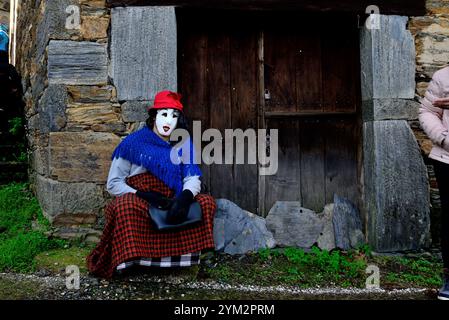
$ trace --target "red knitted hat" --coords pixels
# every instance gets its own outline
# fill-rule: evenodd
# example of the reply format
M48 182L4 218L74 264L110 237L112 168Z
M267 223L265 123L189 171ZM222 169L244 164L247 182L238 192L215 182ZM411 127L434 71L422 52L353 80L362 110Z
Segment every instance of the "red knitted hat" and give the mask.
M169 108L176 109L182 112L183 110L183 106L180 100L181 98L181 94L174 92L166 90L160 92L156 94L153 106L149 108L152 109L162 109Z

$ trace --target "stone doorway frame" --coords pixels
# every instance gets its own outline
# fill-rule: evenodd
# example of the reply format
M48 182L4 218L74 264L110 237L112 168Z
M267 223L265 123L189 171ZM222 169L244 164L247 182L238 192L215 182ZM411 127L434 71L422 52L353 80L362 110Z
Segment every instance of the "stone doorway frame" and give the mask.
M374 250L381 252L413 250L429 245L430 237L429 199L427 171L416 140L407 120L416 119L419 104L414 100L415 90L415 45L411 34L407 29L408 16L380 15L380 30L368 29L364 26L360 28L361 78L362 88L363 150L361 189L363 206L360 210L365 218L365 227L367 240ZM150 101L157 91L164 88L177 90L176 23L175 6L156 7L112 7L111 20L111 43L112 77L117 90L119 100L127 100ZM119 80L133 62L129 60L129 53L140 45L131 39L125 45L114 40L124 38L114 34L130 28L138 30L142 27L142 20L151 22L151 27L146 27L142 40L151 43L152 60L146 66L145 72L153 77L144 78L142 83L136 84ZM137 84L151 89L144 92L135 89ZM117 50L126 47L125 51Z

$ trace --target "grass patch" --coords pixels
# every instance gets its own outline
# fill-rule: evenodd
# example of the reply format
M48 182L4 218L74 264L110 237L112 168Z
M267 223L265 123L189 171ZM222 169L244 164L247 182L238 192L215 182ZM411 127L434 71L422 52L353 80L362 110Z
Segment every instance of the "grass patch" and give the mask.
M49 239L44 233L47 229L49 225L43 216L37 200L30 191L27 183L13 183L5 186L0 186L0 272L10 271L19 272L29 272L35 270L35 266L34 257L41 252L57 248L61 248L66 245L66 241L55 239ZM39 232L32 229L32 221L38 221L42 228Z
M441 285L441 274L442 263L432 258L427 259L421 258L404 258L398 257L372 256L371 249L367 246L363 246L357 249L347 252L335 250L330 252L314 247L308 252L298 248L268 249L263 249L255 253L246 254L239 259L223 254L215 254L214 258L206 266L202 265L200 275L204 278L230 284L243 284L268 286L279 285L288 285L302 288L321 287L348 287L365 288L367 277L372 274L364 272L369 265L374 264L380 268L380 282L381 288L404 288L408 287L437 288Z
M320 250L314 246L309 254L298 248L272 249L263 249L256 253L248 254L240 260L227 257L223 261L217 262L215 267L206 269L205 273L210 277L221 282L236 284L281 285L293 285L305 288L319 286L334 286L338 285L344 287L354 286L359 287L361 286L367 262L363 255L358 255L358 252L344 253L337 251L330 252Z
M43 269L48 271L52 273L64 273L67 266L72 265L78 266L81 274L87 274L86 258L93 248L87 246L82 248L78 247L72 247L64 249L55 249L38 254L35 258L34 261L36 265L36 269Z
M423 258L413 258L393 257L383 256L383 257L374 257L372 262L379 266L381 273L381 282L386 288L391 286L395 287L404 288L410 286L428 288L438 288L442 285L441 278L442 263L432 258L425 259Z

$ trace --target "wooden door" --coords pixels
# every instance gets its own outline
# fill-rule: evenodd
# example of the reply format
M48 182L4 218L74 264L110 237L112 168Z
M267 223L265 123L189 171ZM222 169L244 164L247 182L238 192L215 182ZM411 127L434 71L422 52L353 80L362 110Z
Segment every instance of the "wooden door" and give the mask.
M228 198L245 209L265 216L276 200L298 200L306 207L320 211L324 205L332 201L334 191L358 203L358 179L360 143L358 30L356 20L320 14L227 12L188 10L177 11L178 29L178 67L179 91L183 93L187 116L192 120L201 120L203 131L208 128L216 128L224 134L224 128L262 128L279 130L279 167L277 175L260 177L257 164L202 165L205 185L216 198Z

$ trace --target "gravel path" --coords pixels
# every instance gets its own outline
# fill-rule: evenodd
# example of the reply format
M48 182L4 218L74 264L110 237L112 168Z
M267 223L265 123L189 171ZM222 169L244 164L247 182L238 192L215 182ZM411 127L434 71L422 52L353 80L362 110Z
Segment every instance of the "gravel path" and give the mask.
M58 275L0 273L0 299L25 299L34 300L38 299L61 300L130 300L179 299L184 300L197 299L267 299L271 300L282 299L308 300L340 299L344 300L373 299L389 300L394 299L436 299L437 290L413 288L394 290L386 290L378 289L371 290L351 288L344 289L340 288L323 288L301 289L293 287L280 286L270 287L248 286L234 286L214 282L192 281L182 277L170 276L162 276L143 274L117 277L110 281L99 279L89 276L81 276L79 289L67 289L65 275Z

